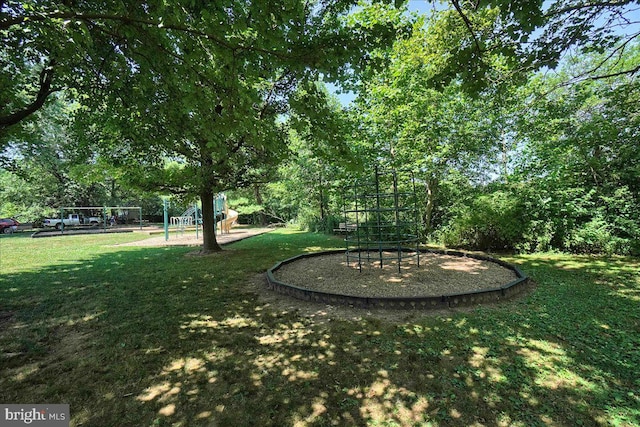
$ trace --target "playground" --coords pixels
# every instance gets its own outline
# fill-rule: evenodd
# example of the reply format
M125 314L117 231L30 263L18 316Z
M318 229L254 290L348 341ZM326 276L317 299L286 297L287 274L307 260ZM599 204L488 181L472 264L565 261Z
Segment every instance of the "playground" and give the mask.
M410 175L377 169L372 181L356 182L344 192L344 226L333 236L296 230L247 227L237 224L238 215L220 199L216 202L216 238L225 250L194 257L192 247L202 243L198 205L173 218L165 214L164 227L121 233L81 234L49 239L47 246L25 236L11 235L0 242L12 257L2 259L0 287L5 303L0 311L3 366L0 370L0 401L68 402L73 426L88 425L397 425L607 425L638 425L639 330L637 259L595 258L554 254L493 256L419 246L414 183ZM29 256L37 249L40 257Z
M0 426L152 427L640 427L640 1L259 1L177 1L140 2L12 1L0 2L0 37L4 38L0 82L0 221L6 220L0 240ZM242 225L274 222L274 228Z
M399 273L396 260L392 260L381 266L378 261L361 269L355 264L347 262L342 251L330 251L295 258L268 273L269 281L273 289L307 300L315 300L374 308L444 308L454 305L499 301L513 295L514 290L509 288L511 293L503 292L502 286L513 282L518 286L526 286L525 280L519 280L521 273L491 261L489 257L475 258L473 253L461 256L434 251L425 251L421 256L419 265L414 259L404 262ZM298 293L293 290L303 289L307 292Z
M419 212L416 191L416 180L412 171L376 168L372 176L361 176L344 188L342 197L344 221L337 230L344 236L344 249L297 255L276 264L267 271L267 282L273 291L298 299L372 309L438 309L494 302L503 302L520 294L530 287L529 278L516 267L483 254L441 250L426 250L419 245Z
M64 207L59 209L59 217L55 219L57 226L40 229L31 234L32 237L53 237L63 235L68 236L88 234L117 233L134 233L152 237L144 237L123 245L152 247L169 246L197 246L203 244L202 229L201 209L197 203L190 206L179 216L168 216L168 203L165 199L164 206L164 224L160 226L156 224L150 224L142 219L142 209L138 207L125 207L121 206L107 207ZM264 233L273 230L269 228L249 227L238 224L238 212L229 208L226 195L221 193L214 198L214 210L216 239L219 244L226 244ZM66 215L80 217L75 212L90 213L99 212L100 216L89 227L81 223L67 224Z

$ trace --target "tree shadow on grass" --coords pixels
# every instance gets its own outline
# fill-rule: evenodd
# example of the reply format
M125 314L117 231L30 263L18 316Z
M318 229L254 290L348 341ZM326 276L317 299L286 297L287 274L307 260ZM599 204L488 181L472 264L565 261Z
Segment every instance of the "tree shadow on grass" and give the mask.
M0 334L3 355L0 401L16 403L71 403L72 425L280 425L604 425L608 422L631 425L640 423L638 390L640 374L638 310L632 293L621 293L617 278L628 273L627 288L638 291L630 270L622 264L613 269L588 263L569 269L554 260L527 257L515 259L540 283L536 292L506 309L499 306L396 324L373 318L356 321L334 319L318 322L295 311L275 310L239 285L282 254L270 254L256 264L246 243L212 257L184 257L190 249L128 249L34 272L4 276L0 288L4 328Z

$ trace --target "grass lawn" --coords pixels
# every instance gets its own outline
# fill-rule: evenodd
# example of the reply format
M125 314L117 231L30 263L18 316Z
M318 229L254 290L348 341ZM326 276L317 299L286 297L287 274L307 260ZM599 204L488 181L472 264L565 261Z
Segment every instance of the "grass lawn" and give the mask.
M202 257L186 256L193 248L149 248L113 246L139 237L131 234L70 236L39 239L18 235L0 237L0 403L69 403L73 426L288 426L362 425L377 426L545 426L640 426L640 260L631 258L573 256L552 254L505 257L525 270L538 284L536 291L510 304L428 316L409 313L404 321L394 322L361 312L360 320L321 320L265 303L245 285L277 261L304 251L341 247L341 240L316 234L279 230L227 246L223 253Z

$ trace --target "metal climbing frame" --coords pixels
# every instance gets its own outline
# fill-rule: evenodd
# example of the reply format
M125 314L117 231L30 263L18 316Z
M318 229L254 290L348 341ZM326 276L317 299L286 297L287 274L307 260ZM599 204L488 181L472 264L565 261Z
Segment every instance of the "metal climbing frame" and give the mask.
M376 167L374 180L355 180L353 184L345 189L343 196L345 225L347 230L345 239L347 264L356 263L361 272L363 263L379 263L380 268L392 261L396 261L400 273L402 262L410 258L415 259L420 263L419 239L418 227L419 219L416 196L416 185L414 172L394 169L383 170Z
M196 239L199 239L199 228L202 224L201 209L196 202L191 205L178 217L169 217L168 213L169 205L169 199L163 199L164 221L164 227L165 241L169 240L169 227L175 227L177 232L183 235L186 227L190 227L195 225ZM217 226L219 217L223 218L226 213L227 209L226 203L227 199L225 193L219 193L215 196L213 204L215 221L214 224L214 232L217 232ZM221 226L219 234L224 233Z

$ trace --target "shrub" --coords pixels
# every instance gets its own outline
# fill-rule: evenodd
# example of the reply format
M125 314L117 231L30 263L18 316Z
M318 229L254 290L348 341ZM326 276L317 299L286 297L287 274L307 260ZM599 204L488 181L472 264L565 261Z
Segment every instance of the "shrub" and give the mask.
M637 255L640 251L639 243L637 238L623 237L620 234L616 235L611 231L616 231L615 221L608 221L600 215L598 215L586 223L571 231L565 243L565 249L574 253L590 253L630 255Z
M553 222L549 220L542 220L537 219L533 220L525 221L525 225L520 242L515 245L515 248L520 252L528 253L537 252L547 252L554 249L554 245L553 243L556 237L556 228Z
M610 244L612 241L612 236L609 230L609 224L600 216L594 218L582 225L570 231L564 244L565 248L571 252L578 253L611 253L612 248Z
M332 233L334 228L337 228L339 223L343 222L343 218L335 215L328 215L321 219L318 215L316 211L310 210L303 210L299 213L297 222L300 229L315 232Z
M474 199L471 204L460 210L457 214L441 232L441 241L448 246L479 250L496 249L514 249L522 239L523 225L520 212L521 208L519 201L514 195L504 191L497 191L487 195L481 195Z

